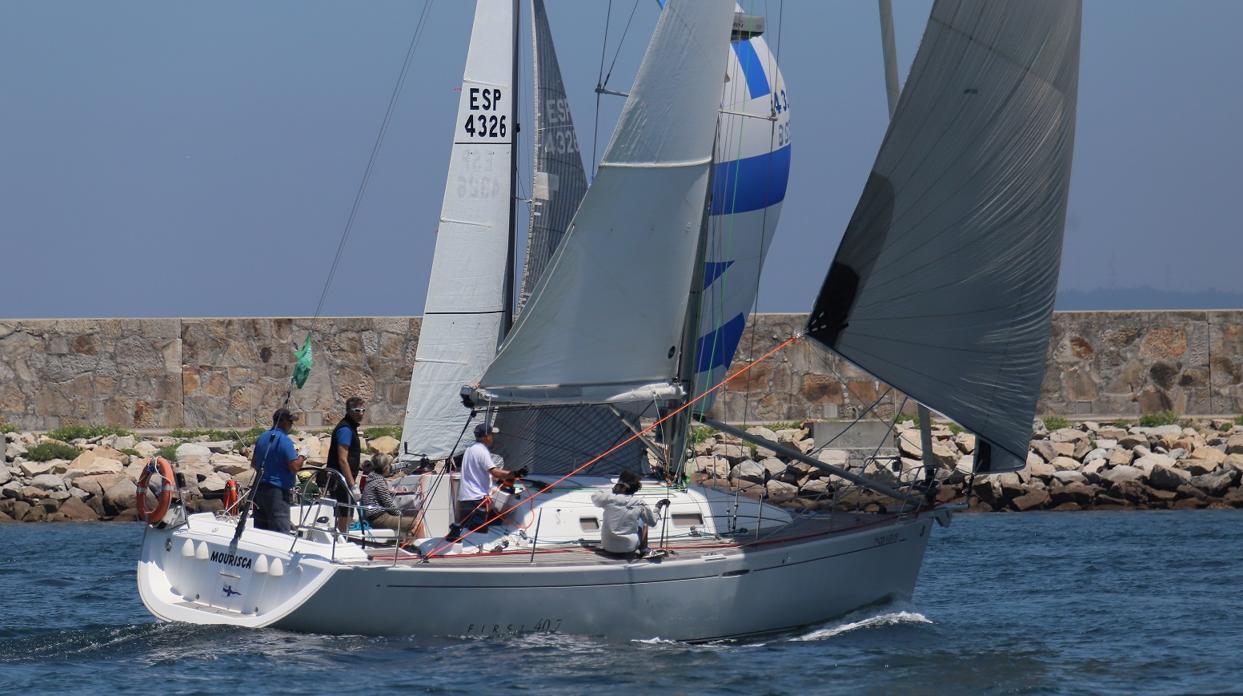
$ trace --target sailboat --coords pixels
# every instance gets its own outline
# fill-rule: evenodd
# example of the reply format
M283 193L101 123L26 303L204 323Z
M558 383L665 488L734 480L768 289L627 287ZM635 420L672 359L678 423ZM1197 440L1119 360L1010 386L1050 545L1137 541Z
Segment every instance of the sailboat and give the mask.
M953 511L932 501L939 472L930 458L920 478L895 484L872 480L718 422L717 427L889 495L895 504L886 512L791 512L748 497L680 483L688 427L720 384L696 379L723 366L705 359L703 298L717 270L709 247L712 215L719 214L722 73L742 57L731 42L750 41L731 1L668 0L597 173L545 263L511 327L504 290L457 287L428 305L449 338L465 327L488 337L487 344L425 353L467 402L438 450L404 434L403 455L451 458L469 422L542 411L609 413L632 434L560 474L532 475L526 495L504 505L488 530L468 530L457 542L434 536L395 548L365 549L336 535L328 502L308 500L296 513L296 536L243 527L227 515L171 513L147 526L138 571L139 592L149 610L163 620L337 633L469 636L546 632L695 641L742 638L820 623L867 605L911 596L934 521L947 525ZM1033 3L938 0L873 168L810 315L806 331L785 341L809 340L836 352L977 434L976 473L1010 471L1023 465L1042 374L1065 219L1073 143L1081 11L1079 0ZM502 115L512 124L513 67L496 69L502 37L514 47L516 6L503 0L478 1L457 129L471 120L477 141L456 136L433 275L452 258L440 255L448 224L479 245L514 230L495 223L513 196L493 196L492 173L512 163L513 128L500 129ZM653 534L664 553L642 558L611 556L598 549L600 517L589 496L613 482L592 467L635 442L665 470L638 495L672 502ZM438 535L446 528L454 474L443 469L417 476L428 526ZM478 206L455 208L449 189L485 197ZM480 267L504 276L513 265L491 256ZM498 113L474 113L487 89Z

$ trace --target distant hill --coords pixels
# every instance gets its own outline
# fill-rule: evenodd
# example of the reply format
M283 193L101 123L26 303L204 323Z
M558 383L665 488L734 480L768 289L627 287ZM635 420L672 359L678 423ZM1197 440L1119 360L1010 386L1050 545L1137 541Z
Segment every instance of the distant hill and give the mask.
M1243 293L1217 290L1213 289L1193 292L1182 292L1142 286L1131 288L1100 288L1092 290L1059 290L1054 309L1066 311L1172 309L1243 309Z

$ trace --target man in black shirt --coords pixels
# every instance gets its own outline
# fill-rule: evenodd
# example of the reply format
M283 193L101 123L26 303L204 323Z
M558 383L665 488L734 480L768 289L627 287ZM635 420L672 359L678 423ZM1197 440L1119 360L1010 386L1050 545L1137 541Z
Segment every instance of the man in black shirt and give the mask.
M338 477L331 476L327 487L328 495L339 503L336 509L337 527L342 534L348 532L352 514L349 504L357 505L360 498L357 483L360 466L361 449L358 428L366 410L365 401L359 397L350 397L346 402L346 414L334 428L327 458L327 468L337 470L345 481L345 488Z

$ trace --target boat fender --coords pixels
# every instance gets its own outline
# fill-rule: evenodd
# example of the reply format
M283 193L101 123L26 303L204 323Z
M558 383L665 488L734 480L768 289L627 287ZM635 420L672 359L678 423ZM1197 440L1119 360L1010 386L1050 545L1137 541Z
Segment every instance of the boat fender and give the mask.
M138 518L153 526L159 524L168 512L176 486L175 476L171 464L165 459L161 457L152 457L144 468L142 473L136 485L136 508ZM158 472L162 483L156 494L156 504L150 512L146 510L146 494L151 477Z
M228 511L233 510L237 505L239 498L236 480L231 477L226 483L222 502L225 510Z

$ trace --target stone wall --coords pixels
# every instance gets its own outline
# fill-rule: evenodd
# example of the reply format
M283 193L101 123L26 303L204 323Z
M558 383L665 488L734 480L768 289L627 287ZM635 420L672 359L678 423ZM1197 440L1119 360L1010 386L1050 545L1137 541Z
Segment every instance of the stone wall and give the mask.
M292 366L294 345L306 335L311 319L269 318L191 318L183 319L0 320L0 420L29 429L44 429L72 423L107 424L135 428L219 427L264 424L283 397ZM1227 311L1058 313L1055 317L1040 411L1078 417L1126 416L1166 409L1194 415L1243 413L1243 312ZM306 425L332 424L346 395L359 394L370 401L369 422L390 424L401 422L420 324L419 318L362 317L318 319L314 341L315 365L305 389L295 392L293 405L304 412ZM729 385L715 408L718 416L733 421L771 421L851 417L878 398L886 387L861 371L805 342L798 342ZM737 362L759 356L803 326L802 314L764 314L743 334ZM892 402L886 397L880 411L892 411Z

